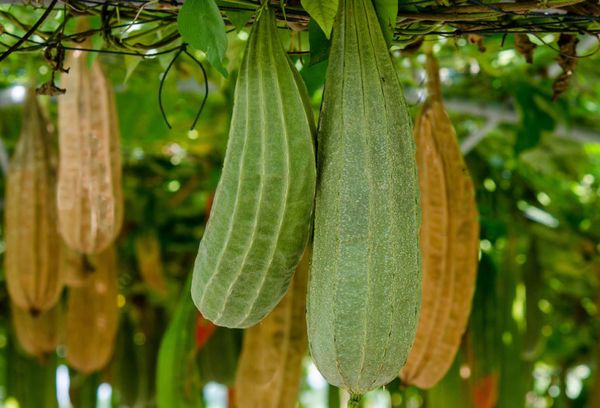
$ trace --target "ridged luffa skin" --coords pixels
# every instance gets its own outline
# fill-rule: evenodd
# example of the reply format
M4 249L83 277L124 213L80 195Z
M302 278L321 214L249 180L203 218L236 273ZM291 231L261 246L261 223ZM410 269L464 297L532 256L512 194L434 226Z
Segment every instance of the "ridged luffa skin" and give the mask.
M64 284L57 255L61 246L57 228L56 191L56 157L52 148L47 121L42 112L33 88L27 94L20 136L8 170L5 197L6 256L5 261L7 288L12 302L19 307L35 314L48 310L57 303Z
M444 108L439 80L438 66L433 56L428 54L427 64L429 96L416 121L415 132L422 210L421 242L423 261L422 305L417 334L406 364L401 371L401 377L404 382L423 388L431 388L443 377L452 364L461 342L461 338L467 324L474 292L479 250L479 223L473 184L463 159L454 129Z
M313 205L316 175L313 141L314 124L312 114L306 106L307 93L280 42L272 10L263 5L250 35L237 82L228 145L222 174L204 237L201 241L193 275L192 296L197 307L206 318L218 325L235 328L249 327L263 319L277 304L287 289L296 266L300 260L308 238Z
M59 142L58 208L60 233L67 244L72 248L86 254L94 254L105 250L116 238L121 228L123 217L123 202L121 176L120 137L113 91L97 59L89 69L86 53L74 52L68 57L66 65L70 68L69 73L62 75L61 84L68 92L58 98Z
M318 369L330 383L347 390L356 396L390 382L396 377L405 360L415 335L421 288L419 241L420 216L415 146L409 117L400 83L373 7L371 0L341 0L334 28L318 137L318 178L316 199L313 260L309 284L307 317L310 350Z
M305 313L310 250L307 250L296 271L288 292L274 310L260 323L245 331L242 350L235 383L236 407L241 408L296 408L302 371L302 362L306 354L307 348L306 322Z
M90 373L104 367L110 360L113 354L118 326L119 311L117 301L118 290L117 281L117 257L116 250L111 246L106 250L90 259L89 264L93 270L83 286L69 288L67 303L65 343L66 359L70 366L83 373Z

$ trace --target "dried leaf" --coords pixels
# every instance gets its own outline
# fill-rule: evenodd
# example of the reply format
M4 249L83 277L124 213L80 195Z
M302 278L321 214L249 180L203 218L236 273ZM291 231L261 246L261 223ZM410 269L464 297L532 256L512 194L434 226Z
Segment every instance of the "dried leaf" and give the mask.
M515 33L514 38L515 44L515 48L519 53L525 57L527 63L531 64L533 61L533 55L534 51L538 46L530 40L527 34L523 33Z
M472 44L476 45L477 46L479 51L483 53L487 50L486 49L484 42L484 38L482 35L476 34L468 34L467 37L468 41Z
M576 45L577 47L578 40L576 35L566 34L562 33L560 36L558 42L560 55L557 57L557 61L563 70L563 73L557 77L553 85L553 100L555 100L563 93L567 90L570 84L571 78L576 68L577 62Z

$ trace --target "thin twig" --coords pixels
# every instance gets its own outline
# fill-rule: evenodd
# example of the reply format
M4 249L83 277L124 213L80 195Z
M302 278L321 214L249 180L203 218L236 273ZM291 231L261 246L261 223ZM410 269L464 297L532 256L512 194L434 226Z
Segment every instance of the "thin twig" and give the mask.
M52 0L51 4L47 8L42 15L36 22L27 32L23 37L14 44L6 51L0 55L0 62L9 56L13 51L17 49L31 36L35 33L37 29L46 19L52 11L58 0Z

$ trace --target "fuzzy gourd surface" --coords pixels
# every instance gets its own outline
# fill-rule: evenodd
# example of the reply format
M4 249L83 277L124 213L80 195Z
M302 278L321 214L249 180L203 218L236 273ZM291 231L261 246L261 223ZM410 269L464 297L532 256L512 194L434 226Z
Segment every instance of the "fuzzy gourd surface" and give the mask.
M306 91L280 42L272 11L268 7L262 6L249 38L236 86L230 133L222 174L209 221L197 255L191 292L195 304L205 318L221 326L243 328L251 326L263 319L275 306L284 294L302 254L308 238L315 190L316 174L313 140L314 127L312 113L305 108Z
M370 0L341 0L334 28L318 137L318 179L316 197L313 258L308 295L308 331L311 354L317 366L328 382L357 395L388 383L395 378L404 362L415 335L420 298L419 202L414 140L402 88Z

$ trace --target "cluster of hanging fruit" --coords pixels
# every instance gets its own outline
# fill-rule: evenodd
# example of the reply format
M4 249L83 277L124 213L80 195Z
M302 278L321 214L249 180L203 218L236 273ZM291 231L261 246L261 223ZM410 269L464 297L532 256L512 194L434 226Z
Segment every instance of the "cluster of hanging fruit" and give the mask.
M333 36L320 120L317 128L304 84L280 41L273 12L265 1L257 12L238 77L226 156L214 203L186 293L207 320L219 326L245 329L242 350L235 376L236 404L240 407L290 407L296 404L303 360L308 347L316 365L328 382L348 391L354 405L362 394L400 377L404 382L428 389L441 379L452 363L468 320L475 283L479 230L473 185L465 166L453 127L443 107L437 65L432 55L427 55L428 96L413 129L400 82L371 0L340 0ZM22 133L9 170L6 195L6 273L16 334L24 350L39 357L64 344L68 364L85 373L105 366L112 355L118 320L117 258L113 244L124 221L118 122L112 90L97 60L89 68L84 54L72 54L66 64L71 70L62 77L67 94L59 97L58 158L49 125L32 90L27 96ZM174 359L161 358L163 348L176 348L185 360L191 334L182 341L179 330L198 314L183 301L163 339L156 390L159 407L184 396L178 389L184 382ZM142 272L160 261L156 237L136 242L136 252L155 255L139 257ZM165 292L164 282L156 277L146 279L157 292ZM202 342L220 331L208 323ZM68 289L65 303L61 296L65 284Z
M205 318L222 327L247 328L235 391L245 390L237 400L239 406L294 406L306 340L305 325L312 358L327 381L350 392L352 405L366 392L386 384L399 375L403 381L428 389L441 379L451 365L467 323L475 281L479 241L479 226L473 185L464 163L454 130L443 106L436 61L428 55L429 97L419 115L414 133L398 77L371 0L341 0L335 23L319 124L317 130L303 82L280 42L273 13L265 3L259 10L247 46L237 82L227 152L214 204L196 260L191 291L194 303Z
M40 357L54 352L58 344L64 344L67 362L74 368L85 373L100 369L108 363L112 355L118 322L116 253L113 244L121 228L123 217L123 201L121 181L121 165L118 122L112 89L97 60L89 68L85 54L72 54L68 61L70 72L63 75L63 85L70 91L59 99L58 154L52 128L38 101L34 89L29 90L26 99L21 134L7 174L5 219L6 231L6 277L16 335L23 349L31 355ZM62 296L65 285L68 289L66 303Z

